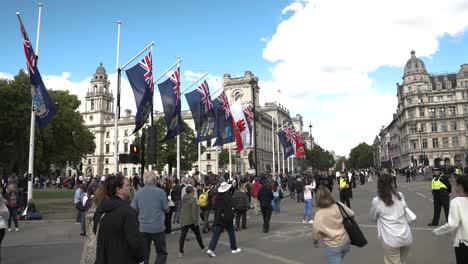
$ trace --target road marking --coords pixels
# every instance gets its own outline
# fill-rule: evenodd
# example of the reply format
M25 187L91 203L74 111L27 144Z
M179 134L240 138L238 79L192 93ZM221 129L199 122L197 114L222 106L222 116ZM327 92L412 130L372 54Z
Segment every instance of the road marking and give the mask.
M425 195L418 192L415 193L422 197L426 198L426 196Z

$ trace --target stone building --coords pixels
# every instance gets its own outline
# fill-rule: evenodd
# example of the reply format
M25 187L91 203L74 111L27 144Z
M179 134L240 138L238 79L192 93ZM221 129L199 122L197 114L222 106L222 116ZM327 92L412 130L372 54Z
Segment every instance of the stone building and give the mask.
M438 74L429 74L423 61L415 56L415 52L411 50L411 56L404 67L403 84L396 83L398 103L396 112L391 123L380 132L377 144L380 151L380 162L390 160L395 167L418 166L424 164L430 166L435 164L446 165L466 166L466 149L468 145L468 64L461 65L458 72Z
M265 172L272 171L273 165L273 146L272 137L274 137L275 151L275 160L281 155L283 147L278 147L278 138L276 133L272 133L272 120L275 131L279 124L293 124L297 131L302 131L303 127L302 117L298 115L292 119L286 108L276 103L267 103L263 106L259 106L260 87L258 85L258 78L249 71L246 71L243 77L233 78L228 74L224 74L224 90L230 102L240 100L243 106L253 105L254 91L257 117L256 130L258 172ZM94 154L86 156L83 160L83 173L87 175L105 175L114 173L114 152L116 148L114 144L114 98L112 93L109 89L109 81L105 70L101 63L94 74L85 98L85 110L82 114L85 124L95 136L96 149ZM117 148L118 154L128 153L135 136L131 134L134 128L134 115L127 109L123 115L118 121ZM201 169L195 163L192 171L211 172L217 173L224 168L218 168L217 158L222 148L228 148L228 144L220 148L210 146L216 140L212 139L202 143L206 148L206 152L201 155ZM233 162L233 172L247 173L250 169L248 154L254 150L253 145L240 153L236 153L235 143L231 144ZM126 176L140 171L140 166L133 164L119 164L119 170ZM191 112L187 110L182 112L182 119L194 130L194 124ZM154 115L155 120L163 116L163 113L157 112ZM284 168L275 161L275 171Z

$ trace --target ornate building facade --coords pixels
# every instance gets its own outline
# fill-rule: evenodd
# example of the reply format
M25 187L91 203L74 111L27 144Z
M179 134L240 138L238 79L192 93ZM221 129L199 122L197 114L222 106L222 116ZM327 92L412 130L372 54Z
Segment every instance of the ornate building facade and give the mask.
M439 74L429 74L423 61L415 56L415 52L411 50L411 56L405 65L402 84L397 83L397 96L398 100L397 111L394 115L391 123L386 127L382 128L377 138L374 142L374 147L378 152L379 165L389 164L399 168L422 165L431 166L435 164L462 166L467 167L468 133L468 64L461 65L458 72Z
M131 144L136 137L131 134L134 128L134 116L128 109L118 121L117 142L114 146L114 97L109 88L110 83L105 69L101 64L94 74L85 98L85 110L82 114L85 124L95 136L96 152L83 158L83 174L88 175L106 175L114 173L114 150L119 154L129 153ZM256 125L256 132L258 172L267 172L273 170L273 143L275 146L274 150L275 159L281 158L282 147L278 145L278 140L276 129L283 124L291 123L297 131L302 131L303 127L302 117L298 114L293 119L285 107L275 103L267 103L263 106L259 105L260 88L258 84L258 78L249 71L246 71L243 77L233 78L228 74L224 74L224 90L230 102L240 100L243 106L253 105L255 90L255 100L257 120ZM198 164L194 164L193 173L196 169L204 173L209 172L218 173L224 169L218 167L217 162L221 148L211 146L215 139L201 143L206 147L206 151L201 156L201 168L198 168ZM253 145L240 153L236 152L235 142L231 146L233 165L233 172L245 173L251 171L249 160L249 153L254 151ZM133 164L120 164L118 169L126 176L140 172L140 166ZM182 112L182 119L194 130L194 124L191 112L187 110ZM275 160L275 170L282 169L283 164L279 164ZM157 112L154 115L155 120L163 116L163 113ZM276 130L272 134L272 126ZM222 148L229 148L225 144Z

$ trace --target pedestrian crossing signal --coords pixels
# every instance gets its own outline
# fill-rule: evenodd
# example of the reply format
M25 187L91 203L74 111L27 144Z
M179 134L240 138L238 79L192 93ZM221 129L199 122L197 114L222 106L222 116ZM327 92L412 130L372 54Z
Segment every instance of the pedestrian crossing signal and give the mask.
M130 150L131 154L131 159L132 163L137 164L140 162L140 158L139 156L140 152L140 148L138 144L131 144Z

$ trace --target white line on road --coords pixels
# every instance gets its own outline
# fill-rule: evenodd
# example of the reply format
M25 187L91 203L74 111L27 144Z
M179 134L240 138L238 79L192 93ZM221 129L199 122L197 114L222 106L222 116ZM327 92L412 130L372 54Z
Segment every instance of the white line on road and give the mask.
M418 192L415 193L422 197L426 198L426 196L425 195Z

